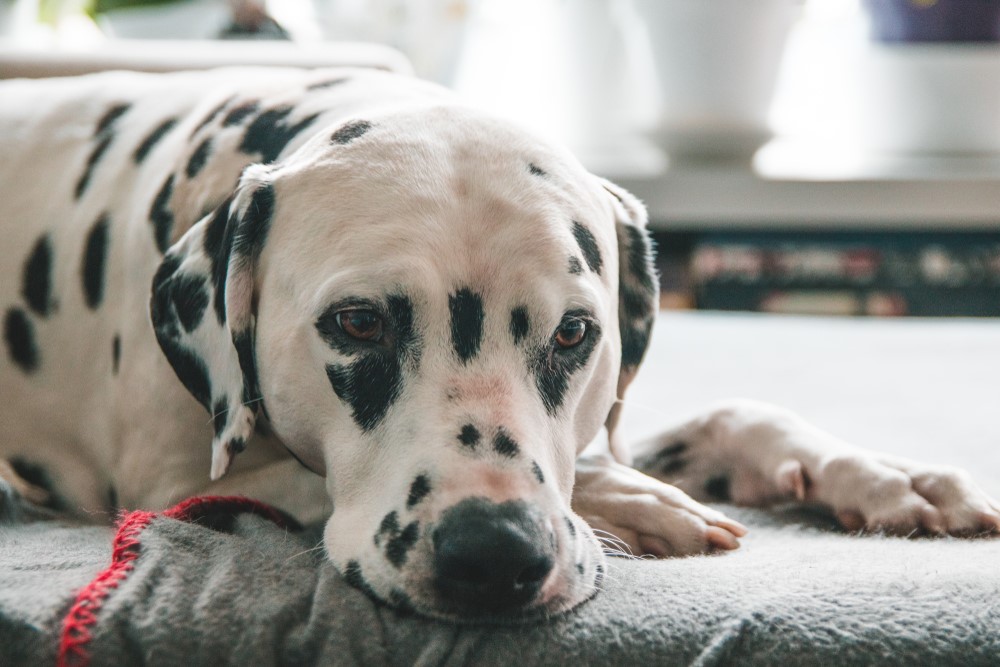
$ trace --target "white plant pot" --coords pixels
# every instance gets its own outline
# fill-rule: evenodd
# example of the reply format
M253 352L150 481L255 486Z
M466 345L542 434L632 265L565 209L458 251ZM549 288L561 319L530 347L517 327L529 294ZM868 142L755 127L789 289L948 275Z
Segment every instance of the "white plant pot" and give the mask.
M871 45L860 72L861 140L866 149L879 152L902 154L1000 154L1000 45L994 44L940 44Z
M663 100L663 108L655 135L659 144L673 156L748 157L771 136L768 117L788 34L801 10L800 0L633 0L636 10L646 20Z

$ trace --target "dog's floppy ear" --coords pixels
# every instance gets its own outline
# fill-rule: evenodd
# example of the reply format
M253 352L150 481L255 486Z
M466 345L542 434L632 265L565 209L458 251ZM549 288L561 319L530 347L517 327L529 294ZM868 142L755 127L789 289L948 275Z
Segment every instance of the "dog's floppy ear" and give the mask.
M258 382L254 346L254 271L269 227L275 204L274 191L263 165L253 165L245 170L234 193L213 211L195 224L167 252L153 280L149 312L155 333L164 354L185 387L211 413L213 425L211 479L217 479L225 473L234 456L244 449L252 433L259 409L263 408Z
M652 243L646 229L647 213L641 202L625 190L603 179L599 179L603 187L612 197L614 210L619 260L619 296L618 317L622 349L622 356L617 389L618 400L611 409L606 421L610 450L615 459L624 464L631 464L631 455L618 424L622 408L621 400L627 387L631 383L646 352L659 303L659 286L653 262Z

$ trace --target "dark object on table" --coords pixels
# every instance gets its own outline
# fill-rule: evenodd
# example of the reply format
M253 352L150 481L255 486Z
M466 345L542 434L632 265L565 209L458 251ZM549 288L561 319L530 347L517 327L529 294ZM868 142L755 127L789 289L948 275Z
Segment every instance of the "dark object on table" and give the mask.
M1000 3L996 0L864 0L871 19L871 33L873 40L881 42L1000 42Z

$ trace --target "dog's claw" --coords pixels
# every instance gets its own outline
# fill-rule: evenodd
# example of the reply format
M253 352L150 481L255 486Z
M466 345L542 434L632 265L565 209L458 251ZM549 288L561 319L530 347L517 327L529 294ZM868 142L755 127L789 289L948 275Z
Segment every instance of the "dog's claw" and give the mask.
M749 532L747 527L737 521L724 517L713 522L713 525L717 526L731 533L737 538L746 536L745 535Z
M836 511L836 519L847 532L857 532L861 530L865 527L865 520L859 512L851 510Z
M946 525L942 514L937 508L927 503L920 511L920 522L925 531L929 534L934 535L945 535L947 532Z
M1000 534L1000 512L992 511L984 511L979 513L978 518L986 534L993 535Z
M727 550L733 550L739 548L740 544L733 533L725 529L715 526L708 526L705 530L705 539L710 546L720 549Z

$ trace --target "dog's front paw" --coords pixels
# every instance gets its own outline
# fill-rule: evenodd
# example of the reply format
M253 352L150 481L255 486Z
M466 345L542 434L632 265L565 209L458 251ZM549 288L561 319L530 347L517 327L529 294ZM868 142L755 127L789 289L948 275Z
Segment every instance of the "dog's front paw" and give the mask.
M633 555L653 555L658 557L687 556L715 551L736 549L739 545L738 538L746 534L747 528L717 511L699 503L679 489L615 462L604 458L586 458L577 460L576 479L573 500L573 510L590 524L609 552L622 552Z
M839 521L849 531L863 530L881 532L897 535L918 535L923 534L965 536L1000 534L1000 504L981 490L966 471L947 467L919 466L906 462L889 459L881 460L864 456L845 456L832 459L823 466L817 485L836 485L836 490L831 489L831 508Z

